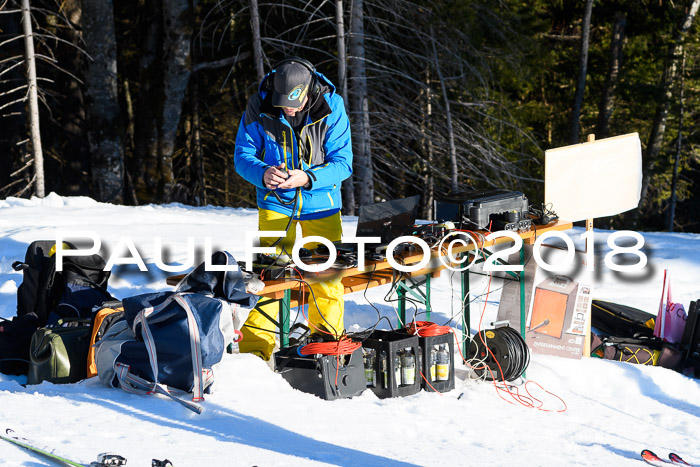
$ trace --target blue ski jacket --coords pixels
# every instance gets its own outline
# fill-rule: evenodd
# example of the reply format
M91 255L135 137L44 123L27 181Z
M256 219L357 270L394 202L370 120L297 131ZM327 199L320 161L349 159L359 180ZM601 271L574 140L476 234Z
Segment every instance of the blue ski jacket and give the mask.
M259 208L271 210L302 220L322 218L337 213L341 207L340 183L352 174L352 157L350 124L346 113L342 97L335 92L335 87L325 76L317 72L309 94L309 110L306 123L298 135L285 118L280 108L271 105L274 70L261 81L258 92L251 97L239 126L235 144L234 162L237 173L257 188L257 204ZM308 174L311 184L309 188L275 190L282 202L263 184L263 174L268 167L284 164L287 169L302 169ZM299 190L299 198L294 202L296 191Z

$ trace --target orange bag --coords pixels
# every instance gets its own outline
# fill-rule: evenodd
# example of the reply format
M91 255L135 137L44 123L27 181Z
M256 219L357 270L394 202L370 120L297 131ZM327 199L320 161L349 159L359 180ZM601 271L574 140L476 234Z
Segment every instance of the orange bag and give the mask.
M105 334L108 329L117 321L123 319L124 315L124 310L121 302L107 302L96 312L92 326L92 330L87 359L87 379L97 375L97 369L95 361L95 343L99 341Z

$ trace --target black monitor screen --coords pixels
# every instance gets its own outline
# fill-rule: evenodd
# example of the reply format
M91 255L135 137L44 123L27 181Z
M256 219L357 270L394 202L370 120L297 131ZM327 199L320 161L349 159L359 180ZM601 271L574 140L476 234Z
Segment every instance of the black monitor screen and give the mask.
M413 226L417 215L420 196L416 195L411 197L388 201L360 207L357 230L357 236L362 237L377 236L382 238L382 244L386 245L396 238L401 236L410 234L413 230Z

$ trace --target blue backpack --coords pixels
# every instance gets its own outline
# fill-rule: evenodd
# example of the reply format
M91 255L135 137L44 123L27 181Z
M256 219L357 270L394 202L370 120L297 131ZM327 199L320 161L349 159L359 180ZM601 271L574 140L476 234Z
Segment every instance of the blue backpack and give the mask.
M159 393L171 398L197 413L201 413L200 407L173 395L178 392L192 393L192 402L202 401L214 381L214 366L220 362L227 346L235 340L234 318L237 313L243 313L256 304L258 297L245 292L245 284L241 270L209 272L202 265L185 277L174 292L151 293L123 299L125 318L112 326L98 343L95 357L98 376L105 384L139 394ZM226 252L216 252L211 263L237 265L232 256Z

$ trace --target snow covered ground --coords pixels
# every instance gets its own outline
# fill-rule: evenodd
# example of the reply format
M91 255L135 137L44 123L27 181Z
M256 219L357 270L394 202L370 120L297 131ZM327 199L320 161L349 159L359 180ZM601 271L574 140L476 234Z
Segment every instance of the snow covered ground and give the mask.
M326 401L293 389L263 361L251 355L226 355L220 372L216 373L215 393L207 397L200 416L160 396L139 396L103 386L96 378L71 385L43 384L25 387L26 378L0 375L0 429L10 428L70 458L87 464L105 450L126 456L129 467L148 466L152 458L171 460L175 466L372 465L502 465L535 466L589 465L643 465L638 453L647 447L663 457L673 450L692 463L700 464L700 381L665 369L592 359L573 360L534 355L526 376L548 392L529 386L549 411L541 411L505 401L491 383L467 379L467 367L458 364L456 389L443 395L423 392L404 398L379 400L370 390L353 399ZM23 259L27 245L34 240L55 238L56 229L95 232L102 241L104 258L114 253L120 237L130 237L150 269L143 273L132 265L114 267L109 290L118 298L171 288L164 282L168 274L154 267L154 236L160 236L169 250L168 263L186 261L188 235L200 247L209 236L215 249L225 249L242 261L245 231L256 230L256 210L208 207L196 208L180 205L127 207L98 203L90 199L61 197L51 194L43 200L0 199L0 316L12 317L16 310L16 292L23 276L10 268L13 261ZM656 313L664 268L671 268L674 299L686 306L700 296L700 235L643 233L649 262L642 274L620 274L608 270L597 260L593 298L618 302ZM382 301L389 289L385 286L346 296L346 327L355 331L375 324L379 316L369 301L394 323L397 319L392 305ZM443 325L458 306L459 285L444 274L432 284L433 321ZM5 442L0 445L0 464L43 466L53 464ZM501 285L493 281L483 322L493 321L497 311ZM487 279L472 274L472 287L482 296L476 300L474 309L481 311ZM596 231L596 254L603 258L608 231ZM345 232L353 233L356 218L343 218ZM472 312L472 332L477 330L480 313ZM576 238L581 231L566 232Z

